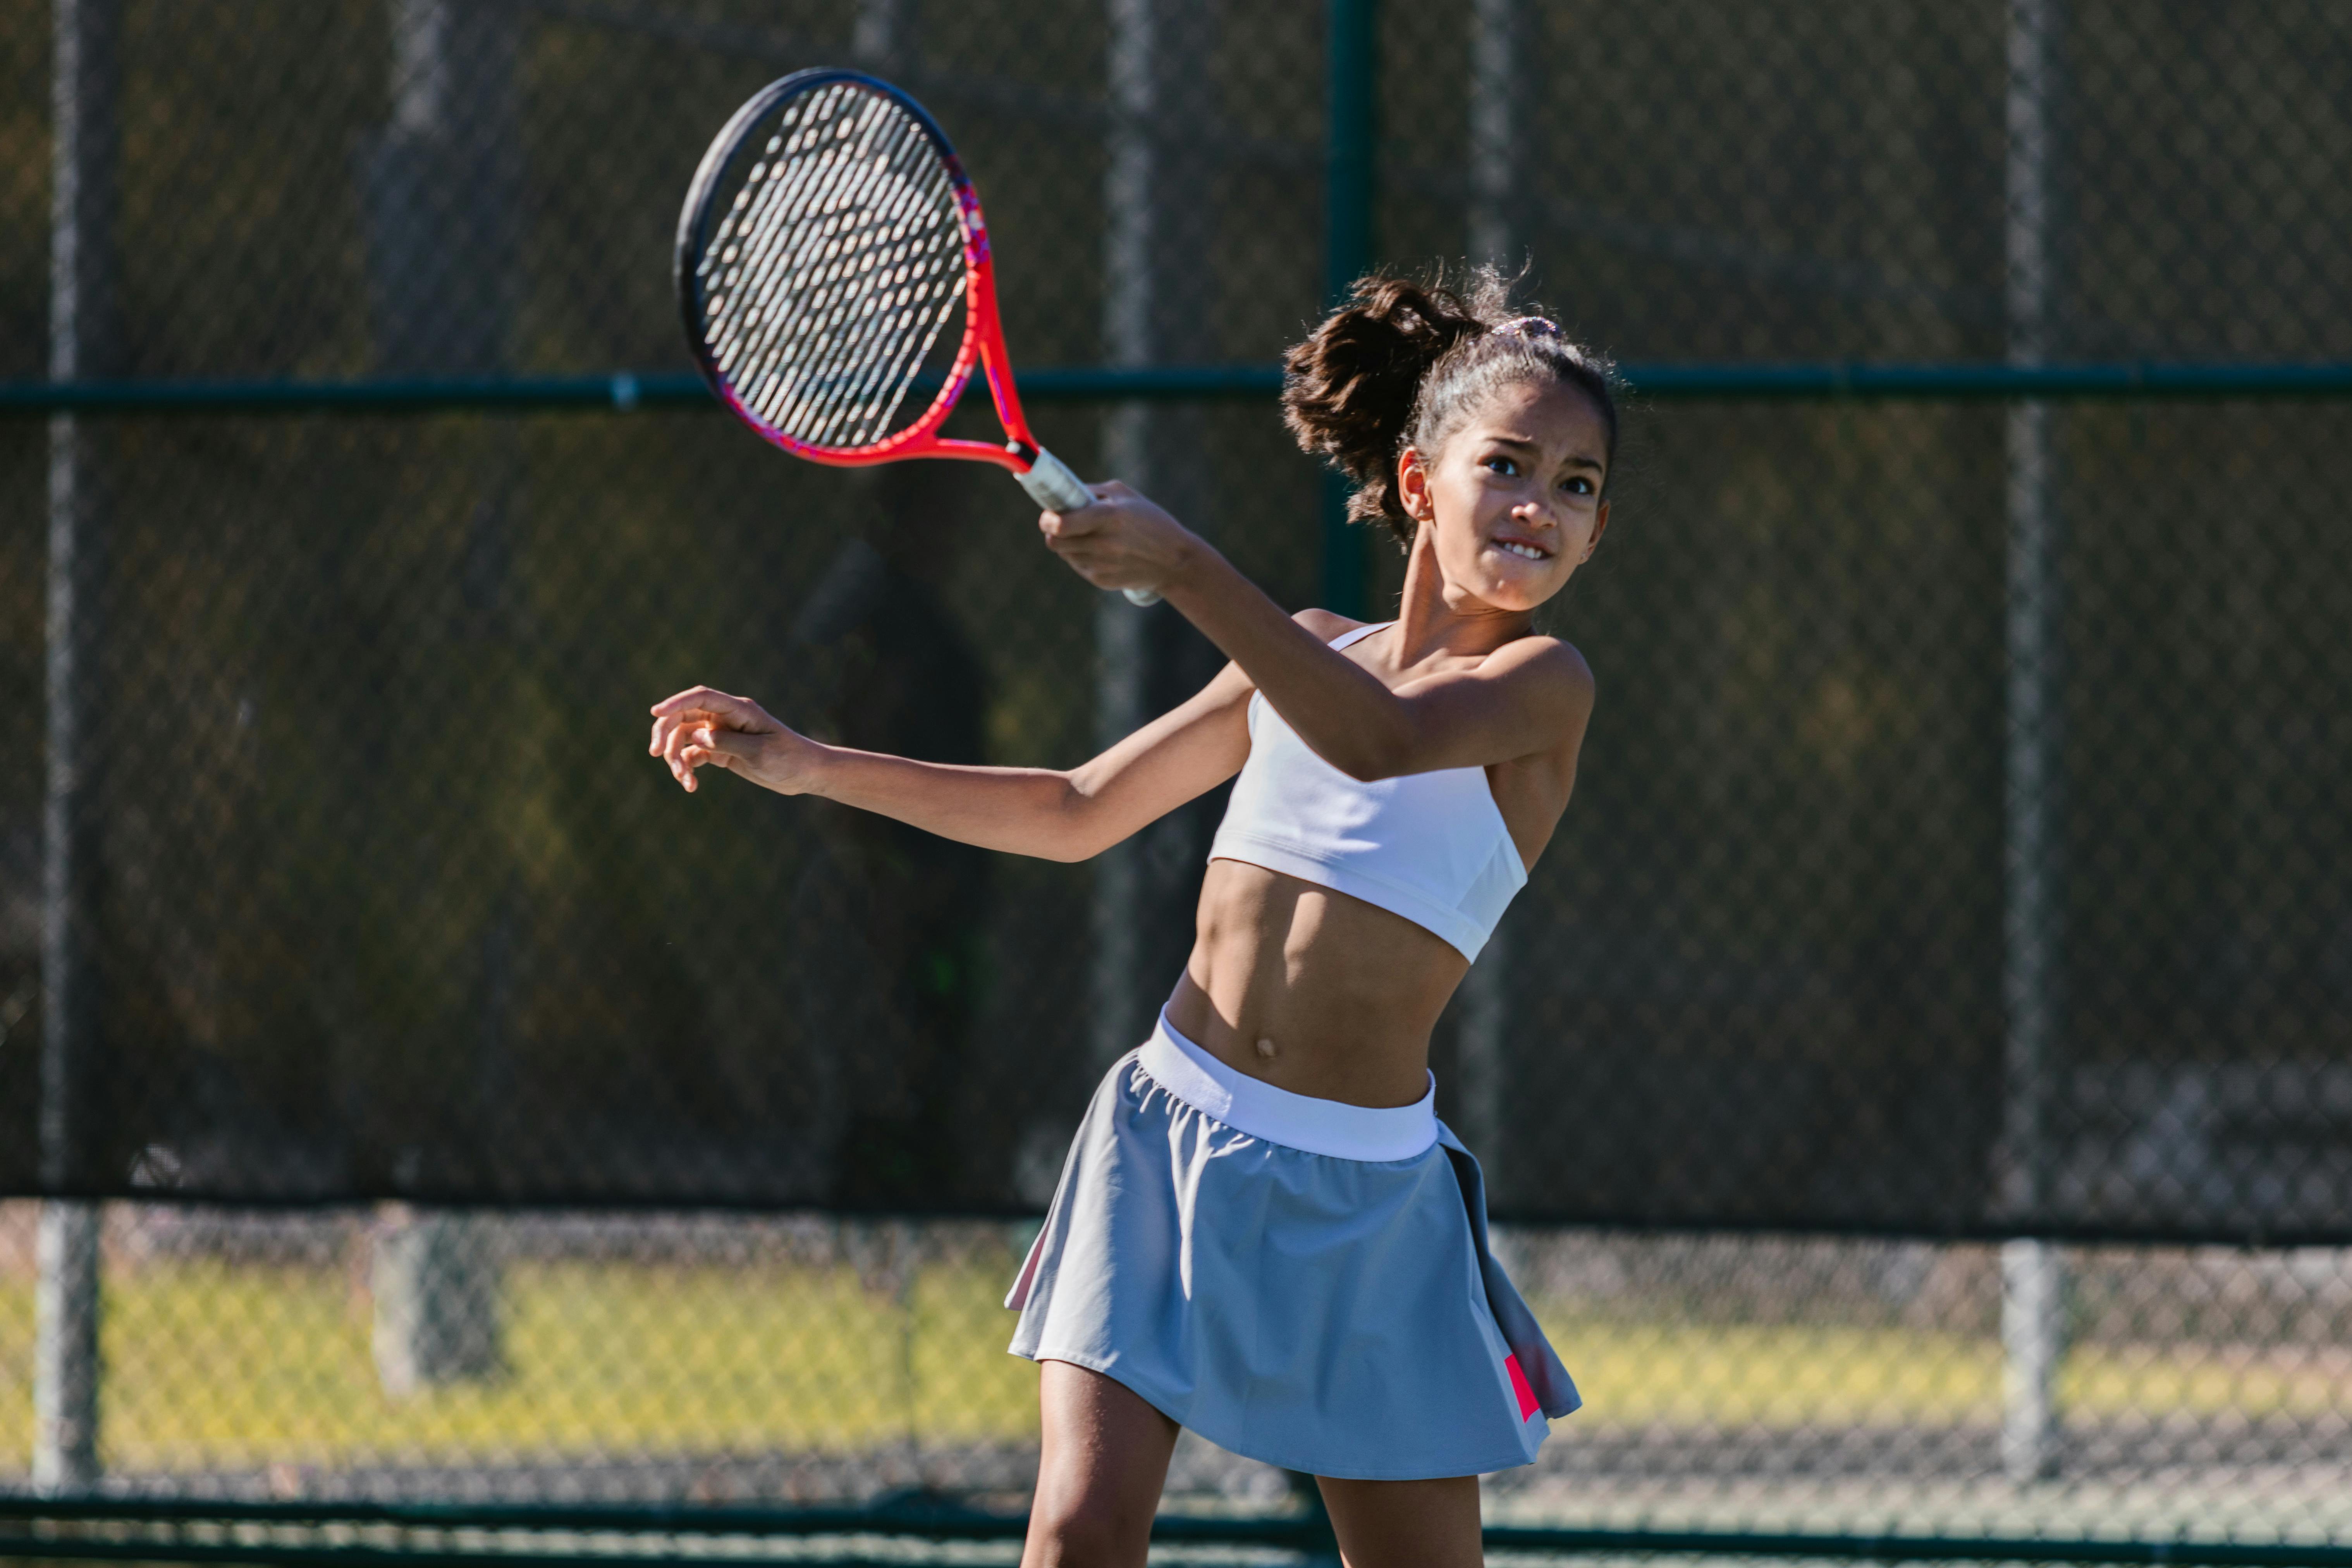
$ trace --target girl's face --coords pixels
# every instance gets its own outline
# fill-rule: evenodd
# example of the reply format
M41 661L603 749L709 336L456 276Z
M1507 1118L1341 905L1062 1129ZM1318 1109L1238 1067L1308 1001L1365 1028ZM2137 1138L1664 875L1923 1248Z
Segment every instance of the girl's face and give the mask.
M1400 460L1399 498L1420 526L1413 552L1433 548L1450 606L1530 612L1559 591L1596 547L1607 523L1610 506L1601 498L1607 458L1606 429L1597 407L1576 388L1539 381L1498 387L1443 444L1433 462L1409 447Z

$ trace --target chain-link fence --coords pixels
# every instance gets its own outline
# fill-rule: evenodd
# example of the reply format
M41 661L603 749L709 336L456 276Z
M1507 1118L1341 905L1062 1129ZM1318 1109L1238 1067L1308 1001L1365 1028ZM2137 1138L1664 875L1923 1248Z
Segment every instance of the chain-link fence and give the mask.
M1155 0L0 0L0 381L100 384L121 407L0 425L0 1192L86 1201L0 1205L0 1486L244 1499L863 1503L911 1487L1015 1507L1034 1454L1034 1388L997 1302L1095 1076L1138 1038L1181 963L1216 797L1085 867L989 857L825 805L719 785L689 799L641 751L646 704L697 679L750 693L820 735L942 760L1066 764L1193 689L1216 658L1174 615L1092 595L1034 544L1016 488L957 464L845 474L788 462L714 414L650 395L685 365L666 272L678 197L708 136L754 87L803 64L860 63L909 86L958 141L992 218L1008 336L1054 449L1166 500L1285 603L1385 602L1400 563L1328 528L1328 481L1286 443L1261 375L1361 259L1527 261L1526 292L1632 366L1636 387L1606 549L1549 618L1588 654L1601 688L1576 803L1434 1042L1441 1110L1486 1163L1515 1262L1591 1403L1490 1505L1528 1524L2352 1541L2352 885L2337 781L2352 762L2351 376L2271 377L2317 397L1963 395L2120 384L2147 363L2176 392L2352 362L2352 8L2212 3L1212 5ZM1173 1486L1187 1507L1280 1512L1280 1475L1188 1446ZM1760 366L1909 365L1911 397L1754 397ZM152 410L303 385L309 413ZM1167 367L1210 365L1237 395L1171 396Z

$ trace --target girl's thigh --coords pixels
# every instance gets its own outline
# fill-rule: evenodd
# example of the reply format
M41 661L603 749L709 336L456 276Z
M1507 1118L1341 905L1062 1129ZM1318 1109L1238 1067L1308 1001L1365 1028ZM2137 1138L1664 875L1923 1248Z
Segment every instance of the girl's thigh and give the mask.
M1318 1483L1347 1568L1475 1568L1482 1562L1478 1478L1471 1476L1426 1480L1363 1481L1318 1478Z
M1041 1363L1042 1447L1039 1479L1021 1568L1138 1568L1145 1563L1150 1529L1179 1429L1174 1422L1114 1379L1066 1362Z

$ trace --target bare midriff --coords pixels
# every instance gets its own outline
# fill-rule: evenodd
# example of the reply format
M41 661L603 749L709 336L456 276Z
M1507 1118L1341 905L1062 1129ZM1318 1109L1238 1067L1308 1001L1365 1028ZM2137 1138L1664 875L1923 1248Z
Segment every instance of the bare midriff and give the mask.
M1468 968L1467 960L1443 938L1386 910L1282 873L1238 861L1214 858L1208 865L1199 908L1196 943L1168 1008L1173 1027L1234 1069L1294 1093L1370 1107L1393 1107L1417 1102L1426 1090L1430 1037L1435 1021Z

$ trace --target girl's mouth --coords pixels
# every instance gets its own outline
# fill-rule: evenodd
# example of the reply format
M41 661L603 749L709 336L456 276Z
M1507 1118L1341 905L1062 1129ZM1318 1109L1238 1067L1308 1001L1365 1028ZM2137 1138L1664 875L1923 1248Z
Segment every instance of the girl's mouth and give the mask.
M1534 544L1517 540L1497 539L1493 542L1495 548L1522 559L1538 562L1547 561L1550 558L1549 552Z

